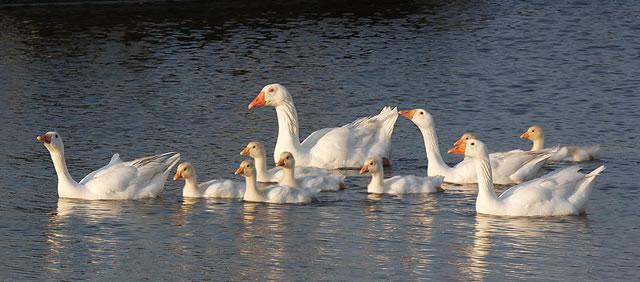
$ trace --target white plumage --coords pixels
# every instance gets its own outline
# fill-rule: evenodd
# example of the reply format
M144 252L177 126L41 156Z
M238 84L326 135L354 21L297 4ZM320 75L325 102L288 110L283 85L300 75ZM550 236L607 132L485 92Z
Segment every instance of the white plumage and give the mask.
M299 142L297 112L290 95L285 87L279 84L271 84L264 87L258 96L249 104L249 108L265 106L271 106L275 108L278 119L278 137L274 153L274 161L284 151L290 152L296 157L299 166L310 167L318 167L330 169L347 168L357 168L369 156L376 156L388 160L390 153L390 140L397 117L397 108L385 107L378 115L359 119L341 127L321 129L310 134L303 142Z

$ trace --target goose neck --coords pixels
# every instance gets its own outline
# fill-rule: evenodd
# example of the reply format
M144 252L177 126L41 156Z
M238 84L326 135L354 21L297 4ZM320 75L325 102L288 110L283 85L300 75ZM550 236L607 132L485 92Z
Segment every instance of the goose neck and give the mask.
M368 186L368 192L371 193L382 194L384 191L384 184L383 171L378 171L371 173L371 180Z
M284 151L291 151L295 156L300 146L299 133L297 111L292 101L283 101L277 106L275 108L278 120L278 136L274 153L274 160L276 161L280 154Z
M199 194L199 190L197 176L193 171L191 176L187 178L185 178L185 184L183 188L183 196L196 196Z
M483 158L479 159L475 159L478 185L478 191L477 202L484 201L482 202L491 201L495 201L498 199L493 185L492 175L492 171L490 163L488 153Z
M50 153L58 179L58 191L59 195L68 196L69 193L71 193L70 189L76 189L79 185L76 181L72 179L67 167L66 162L64 155L64 150L49 151Z
M262 182L269 182L270 180L268 176L266 161L266 160L265 156L258 156L260 157L255 157L254 160L256 171L257 177L257 181Z
M538 151L544 149L544 136L541 136L532 140L533 144L531 150L534 151Z
M292 187L296 187L298 186L295 178L295 173L293 168L291 168L285 167L283 170L283 177L280 183L282 185L284 185Z
M428 175L434 175L441 171L441 170L449 168L445 163L442 158L439 148L437 136L435 128L432 126L425 128L421 128L421 132L424 140L426 153L428 161Z

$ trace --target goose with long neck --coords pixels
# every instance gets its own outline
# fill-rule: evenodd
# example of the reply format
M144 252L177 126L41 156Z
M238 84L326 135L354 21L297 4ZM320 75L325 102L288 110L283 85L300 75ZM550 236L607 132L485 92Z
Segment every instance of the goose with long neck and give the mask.
M314 132L302 142L300 143L297 112L292 99L287 89L279 84L269 84L263 88L253 101L248 105L249 109L266 106L270 106L275 108L278 120L278 135L274 152L274 161L277 161L278 156L285 151L292 153L300 166L306 167L310 166L331 169L359 167L360 163L370 155L378 156L388 161L390 153L390 139L397 116L397 108L385 107L378 115L359 119L349 124L335 128L327 128Z
M398 113L414 123L420 131L423 137L428 163L427 176L443 176L445 182L462 184L477 183L477 178L474 168L473 163L465 159L453 167L448 166L444 161L440 153L434 121L430 113L423 109L416 109L412 110L403 110ZM542 166L550 156L549 152L535 153L519 151L514 150L506 153L496 154L491 154L490 159L493 169L494 183L503 184L519 183L531 179L540 172Z
M478 195L476 201L476 212L484 214L514 216L546 216L577 215L585 212L586 203L591 192L596 176L604 170L604 166L600 166L587 175L578 172L581 167L575 166L559 169L542 177L512 187L497 196L493 185L491 163L486 145L481 141L474 139L470 139L455 146L448 151L453 154L463 154L471 159L475 165L478 181Z
M443 177L439 176L431 177L419 177L412 175L395 176L384 180L384 170L382 162L379 158L373 157L366 160L360 170L360 174L364 174L368 172L371 174L371 180L367 187L367 192L373 194L389 194L394 195L407 194L430 193L445 191L440 187L443 181Z
M541 126L535 125L530 127L520 135L520 138L532 141L532 146L530 151L535 152L553 152L549 160L559 162L563 161L570 162L578 162L589 161L597 159L600 151L599 145L582 146L568 145L557 146L552 148L545 148L545 137Z
M174 152L141 158L127 162L123 162L116 153L107 165L89 174L78 183L71 176L66 165L64 147L61 135L57 132L52 131L36 137L38 141L42 143L49 152L52 159L58 180L58 197L94 200L113 199L135 199L151 197L156 197L164 188L170 169L178 162L180 155Z
M240 165L234 174L245 176L245 191L243 197L243 201L254 202L283 203L308 203L314 200L319 190L303 189L299 189L287 186L277 185L271 185L257 190L256 171L253 161L249 160L245 160Z
M243 198L245 187L244 183L228 180L212 180L202 183L198 183L197 174L195 169L191 163L187 162L179 164L173 179L175 181L180 179L184 179L185 183L183 187L183 197L192 198Z

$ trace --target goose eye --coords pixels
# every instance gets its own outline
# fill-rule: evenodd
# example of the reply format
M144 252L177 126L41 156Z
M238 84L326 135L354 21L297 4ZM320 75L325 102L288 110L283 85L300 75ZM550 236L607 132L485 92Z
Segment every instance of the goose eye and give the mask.
M535 132L535 130L530 131L533 132Z
M373 162L370 162L370 165L373 165Z
M423 115L424 115L424 112L421 111L420 114Z
M476 144L473 142L472 141L471 146L474 146Z
M53 137L58 138L58 134L54 134L56 135Z
M289 160L289 157L287 155L286 160Z
M274 90L275 89L271 88L267 91L272 92L274 92Z
M256 148L255 144L253 147L254 148Z

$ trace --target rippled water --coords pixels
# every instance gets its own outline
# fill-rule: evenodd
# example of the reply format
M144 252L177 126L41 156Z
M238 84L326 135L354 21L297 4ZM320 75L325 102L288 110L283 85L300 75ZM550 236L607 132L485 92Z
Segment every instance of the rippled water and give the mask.
M640 280L638 185L639 165L638 140L640 64L640 3L633 1L600 2L580 1L421 1L375 4L329 1L298 1L283 5L274 3L162 4L131 6L81 6L0 8L0 115L2 119L0 145L0 279L143 279L168 278L232 280L262 279L431 279L474 280L520 279L587 280ZM217 200L184 201L179 194L182 183L170 182L160 198L138 201L84 201L57 199L55 174L48 153L33 137L52 128L63 133L70 172L77 180L107 162L116 151L125 159L172 150L182 151L183 159L193 162L203 179L230 177L241 160L238 153L246 141L258 139L274 148L276 120L272 109L246 110L246 106L266 83L279 82L288 87L298 107L302 137L322 127L339 125L378 111L384 105L427 108L435 117L443 151L464 131L473 130L495 150L530 147L516 136L532 123L544 124L549 145L561 143L602 144L602 159L585 165L589 170L604 162L608 168L598 180L585 216L548 218L506 218L475 215L475 187L452 186L445 194L379 198L366 195L367 177L349 177L347 191L322 194L319 202L304 206L269 205ZM426 163L422 141L415 126L399 118L393 138L393 169L388 174L425 174ZM452 164L457 156L444 156Z

